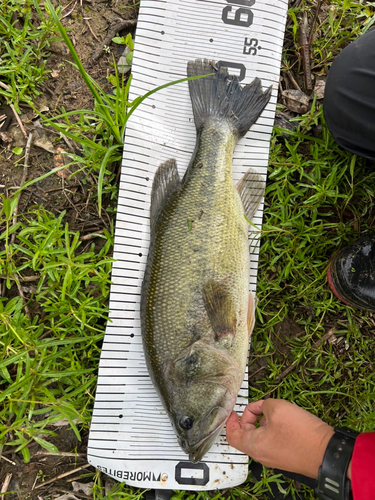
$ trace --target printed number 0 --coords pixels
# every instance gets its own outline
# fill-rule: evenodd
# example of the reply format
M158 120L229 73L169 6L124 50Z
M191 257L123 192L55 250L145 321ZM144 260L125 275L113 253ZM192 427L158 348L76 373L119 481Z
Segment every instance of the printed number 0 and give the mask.
M239 26L248 27L252 25L253 21L253 14L251 10L247 8L241 7L236 10L234 14L234 18L232 19L228 17L228 13L232 13L232 5L227 5L223 10L222 15L222 19L225 24L231 24ZM241 19L241 15L246 16L246 19Z

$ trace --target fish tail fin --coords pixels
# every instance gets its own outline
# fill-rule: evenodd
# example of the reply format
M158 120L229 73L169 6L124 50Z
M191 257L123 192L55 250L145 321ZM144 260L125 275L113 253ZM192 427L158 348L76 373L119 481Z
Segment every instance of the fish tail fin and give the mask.
M206 59L198 59L187 63L187 77L211 75L203 78L188 81L196 128L200 130L210 118L215 117L221 118L229 121L237 132L239 138L243 136L256 121L271 97L271 86L263 93L260 78L255 78L249 85L241 86L236 76L229 76L227 68L223 67L217 69L214 62Z

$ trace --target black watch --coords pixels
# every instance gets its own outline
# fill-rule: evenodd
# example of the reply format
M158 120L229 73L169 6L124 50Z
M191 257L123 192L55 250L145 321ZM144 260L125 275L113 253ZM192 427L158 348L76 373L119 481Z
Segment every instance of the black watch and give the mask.
M331 438L327 446L321 467L319 468L318 479L318 485L316 491L317 496L321 500L351 500L351 481L345 477L349 463L351 459L356 438L359 433L346 427L341 428L335 427L335 433Z

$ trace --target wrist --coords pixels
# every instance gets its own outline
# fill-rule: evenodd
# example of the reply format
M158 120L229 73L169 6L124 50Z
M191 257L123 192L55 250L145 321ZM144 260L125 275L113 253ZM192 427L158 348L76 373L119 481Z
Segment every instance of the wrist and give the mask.
M312 463L312 467L310 477L317 479L319 470L321 466L328 444L335 432L333 427L332 427L327 424L325 424L324 432L321 433L320 439L316 448L315 459Z
M351 470L352 460L350 460L347 471L346 475L347 479L351 480Z
M318 497L322 500L349 500L351 488L351 458L356 438L358 434L357 432L347 428L334 428L335 432L328 443L321 467L319 468L318 481L318 486L316 492Z

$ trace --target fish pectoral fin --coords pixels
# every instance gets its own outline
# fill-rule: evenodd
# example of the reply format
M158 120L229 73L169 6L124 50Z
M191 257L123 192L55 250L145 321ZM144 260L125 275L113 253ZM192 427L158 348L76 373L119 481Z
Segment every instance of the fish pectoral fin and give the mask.
M161 371L164 378L167 379L169 378L172 365L172 360L168 358L169 359L164 360L164 361L162 364L162 369Z
M236 188L240 196L244 209L246 216L250 221L255 214L261 202L264 195L265 187L265 182L261 175L256 172L250 168L245 174L239 181L236 185Z
M184 352L182 357L181 357L174 362L173 369L173 374L176 375L177 379L188 382L196 376L199 371L201 365L201 361L199 355L194 351L194 347L191 347L189 352Z
M181 182L175 159L169 159L160 165L156 171L152 187L151 196L151 200L150 219L151 228L152 230L155 226L156 221L166 201L174 190L176 190L181 184Z
M215 341L220 342L224 339L228 339L232 340L235 336L236 330L237 316L235 307L232 299L226 287L221 283L213 281L210 281L203 286L203 298L206 311L215 334Z

